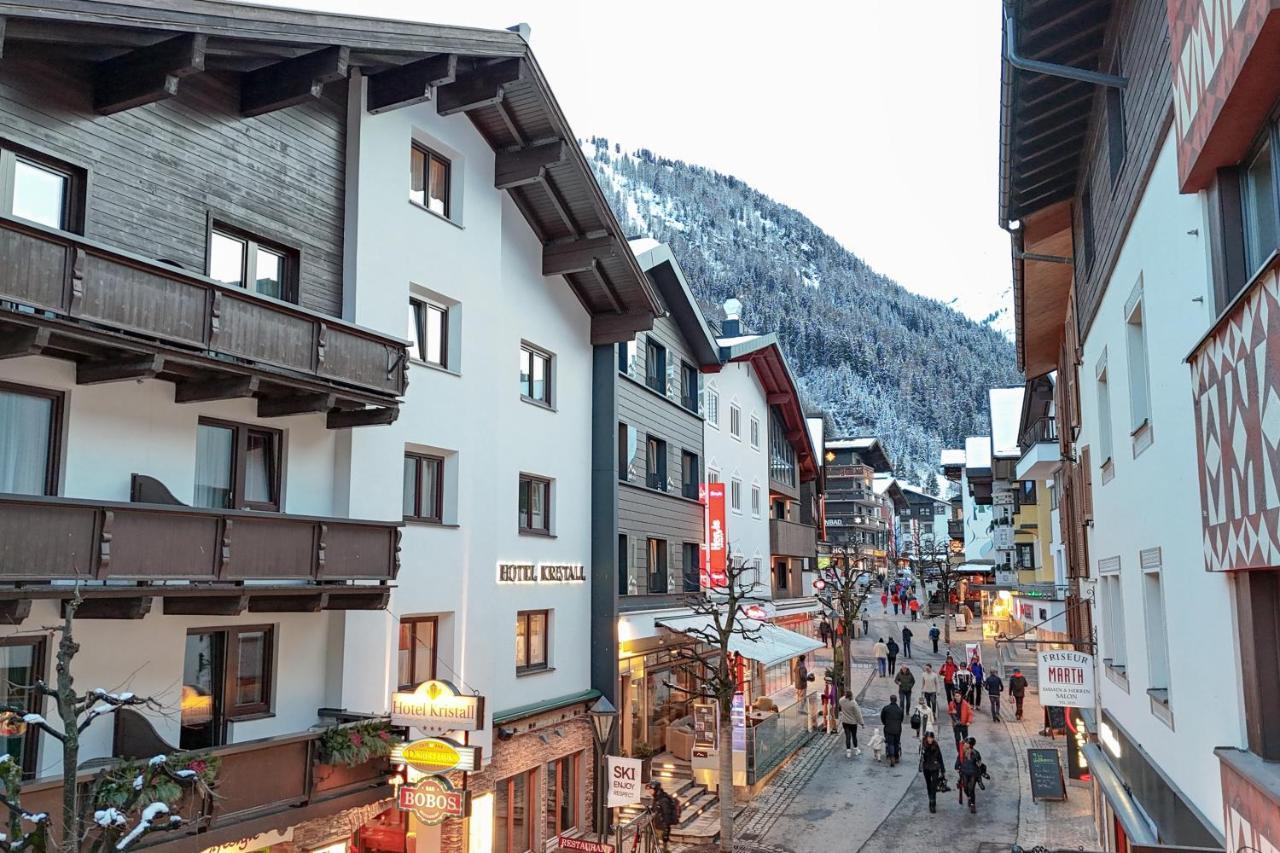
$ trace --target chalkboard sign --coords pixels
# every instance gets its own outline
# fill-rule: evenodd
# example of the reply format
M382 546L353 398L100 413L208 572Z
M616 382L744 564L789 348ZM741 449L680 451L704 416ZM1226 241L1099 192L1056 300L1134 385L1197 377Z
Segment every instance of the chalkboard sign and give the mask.
M1056 732L1060 732L1065 730L1067 726L1065 710L1062 706L1050 706L1046 709L1048 716L1048 727Z
M1067 796L1060 761L1059 751L1055 748L1028 748L1028 761L1033 800L1066 800Z

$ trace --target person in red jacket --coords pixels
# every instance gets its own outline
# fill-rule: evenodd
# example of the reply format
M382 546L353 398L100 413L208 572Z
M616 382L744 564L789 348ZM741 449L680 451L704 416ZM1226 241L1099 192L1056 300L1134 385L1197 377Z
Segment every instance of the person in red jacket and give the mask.
M957 665L950 653L948 653L943 664L939 670L939 674L943 681L947 701L951 702L953 691L953 678L958 669Z

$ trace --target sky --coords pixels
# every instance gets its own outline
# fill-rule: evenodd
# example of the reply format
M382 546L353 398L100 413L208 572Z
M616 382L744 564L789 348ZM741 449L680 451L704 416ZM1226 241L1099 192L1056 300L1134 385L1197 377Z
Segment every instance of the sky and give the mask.
M997 224L1000 0L793 0L789 3L715 0L478 0L435 4L398 0L256 0L274 5L500 29L522 21L530 24L532 48L577 136L602 135L626 148L642 148L736 176L782 203L795 207L872 266L915 292L951 303L976 320L1005 308L997 328L1011 329L1009 240Z

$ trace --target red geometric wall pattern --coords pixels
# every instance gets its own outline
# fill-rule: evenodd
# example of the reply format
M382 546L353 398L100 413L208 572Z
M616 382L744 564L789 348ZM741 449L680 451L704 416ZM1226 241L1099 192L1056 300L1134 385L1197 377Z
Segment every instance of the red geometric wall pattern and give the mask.
M1206 570L1217 571L1280 565L1280 275L1275 264L1256 279L1251 288L1191 357L1203 519L1203 545Z

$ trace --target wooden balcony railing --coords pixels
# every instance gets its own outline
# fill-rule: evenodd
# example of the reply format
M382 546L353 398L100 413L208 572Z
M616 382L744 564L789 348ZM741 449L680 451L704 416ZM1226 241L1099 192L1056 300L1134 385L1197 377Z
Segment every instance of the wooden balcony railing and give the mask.
M1058 434L1055 416L1043 416L1032 422L1019 438L1019 448L1024 452L1037 443L1058 443Z
M2 494L0 498L0 582L31 582L57 580L120 580L153 581L178 579L204 582L392 580L397 576L400 529L398 523L137 503L116 503L55 497Z
M179 829L146 835L138 847L199 851L271 828L284 828L343 808L375 802L392 796L389 760L383 757L352 767L321 764L320 731L311 731L207 749L221 760L212 798L188 791L174 812L184 819ZM52 836L62 837L62 777L40 778L24 784L21 793L23 809L33 813L44 812L50 816ZM94 780L102 768L79 772L77 779L83 797L89 798ZM251 833L239 826L253 820Z
M817 535L816 526L777 519L770 519L770 550L773 555L796 557L812 557L816 555Z
M214 371L229 364L261 368L272 381L287 384L291 375L310 382L303 390L330 389L340 396L344 390L357 393L358 401L387 404L404 394L406 386L407 342L155 261L68 233L0 216L0 317L18 323L54 322L54 333L68 333L127 351L132 343L149 353L156 345Z

